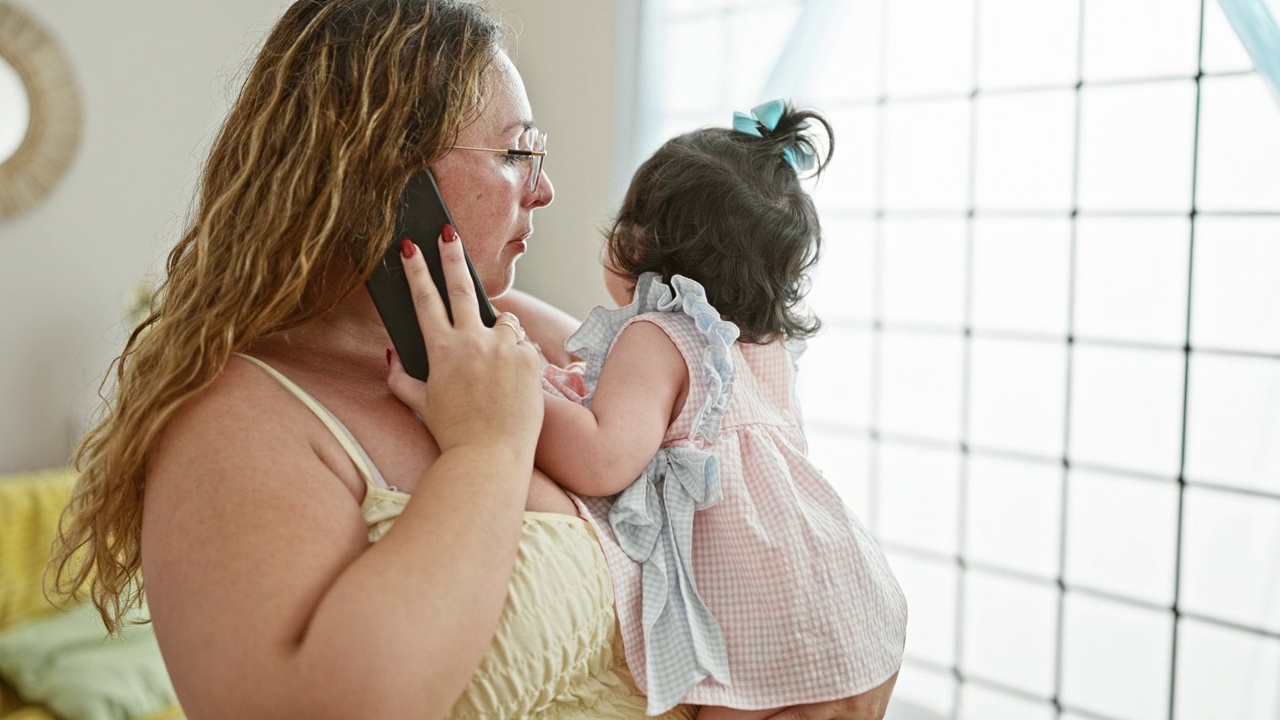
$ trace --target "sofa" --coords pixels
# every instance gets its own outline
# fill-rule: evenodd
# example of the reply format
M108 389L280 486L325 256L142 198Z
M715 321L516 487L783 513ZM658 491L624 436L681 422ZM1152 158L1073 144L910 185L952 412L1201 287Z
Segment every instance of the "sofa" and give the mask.
M47 600L43 591L44 571L60 515L67 503L77 475L69 468L0 476L0 720L176 720L182 716L149 625L128 626L122 637L108 639L94 608L82 602L59 608Z

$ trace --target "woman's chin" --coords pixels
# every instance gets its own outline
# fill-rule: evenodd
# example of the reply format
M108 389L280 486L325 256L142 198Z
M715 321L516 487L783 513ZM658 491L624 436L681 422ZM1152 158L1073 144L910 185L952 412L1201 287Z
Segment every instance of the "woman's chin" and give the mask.
M515 273L514 270L514 263L504 268L505 271L500 278L481 278L486 296L491 299L500 297L507 293L513 286Z

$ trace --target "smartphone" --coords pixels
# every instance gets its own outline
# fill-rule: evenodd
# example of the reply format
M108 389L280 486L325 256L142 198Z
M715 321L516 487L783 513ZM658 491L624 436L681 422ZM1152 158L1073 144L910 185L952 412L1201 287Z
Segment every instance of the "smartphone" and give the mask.
M411 178L405 188L398 207L395 232L380 264L366 283L369 292L405 369L410 376L426 382L429 366L425 345L402 262L401 240L406 237L416 244L424 256L432 278L443 299L451 321L453 317L439 253L438 239L445 224L452 224L458 230L449 213L430 170L425 168ZM464 248L467 267L474 285L482 322L490 328L496 323L496 314L486 295L472 263Z

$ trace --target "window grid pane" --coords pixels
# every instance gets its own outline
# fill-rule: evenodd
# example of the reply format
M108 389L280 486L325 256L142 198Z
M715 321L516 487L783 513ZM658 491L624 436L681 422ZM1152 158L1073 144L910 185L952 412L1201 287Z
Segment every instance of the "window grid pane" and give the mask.
M1280 559L1242 551L1252 539L1280 535L1280 371L1274 299L1280 259L1280 117L1213 0L985 0L948 3L945 13L920 13L925 0L875 0L842 17L843 72L832 64L791 95L826 112L840 141L836 163L814 193L830 240L848 243L818 265L812 304L833 340L857 335L852 363L812 359L802 403L824 417L816 428L828 448L856 443L857 451L823 452L832 462L864 472L843 489L887 550L912 603L913 627L895 701L949 717L1190 718L1212 701L1212 684L1197 674L1220 664L1252 677L1271 679L1280 656L1280 605L1257 577ZM737 107L718 107L733 69L714 64L685 82L712 89L680 116L717 124ZM1040 637L1022 666L1010 664L990 621L1003 602L1011 623ZM1280 697L1248 685L1232 717L1272 718ZM690 23L743 6L770 13L768 0L701 0L715 9L683 17ZM1206 595L1195 576L1247 583L1249 597ZM1129 685L1110 684L1096 669L1116 658L1132 671ZM1266 506L1214 536L1231 507ZM855 387L846 406L830 402L830 387ZM1028 43L1046 28L1072 36ZM1043 635L1048 598L1058 628ZM911 526L912 498L923 496L918 525ZM1000 403L1021 397L1026 404L1002 415ZM1015 526L1006 534L987 526L1003 519Z

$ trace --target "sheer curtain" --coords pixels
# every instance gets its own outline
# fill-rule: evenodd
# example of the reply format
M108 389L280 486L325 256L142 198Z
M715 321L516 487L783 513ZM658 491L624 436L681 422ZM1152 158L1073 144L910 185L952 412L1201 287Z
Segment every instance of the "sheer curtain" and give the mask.
M705 124L729 125L732 112L781 95L824 111L837 130L835 163L814 190L824 222L825 249L809 299L827 328L800 363L811 454L885 546L912 605L907 656L893 712L903 718L914 705L946 718L1276 719L1280 714L1280 109L1218 4L1208 0L630 0L640 28L626 146L621 178L667 136ZM1280 0L1264 0L1274 17Z

